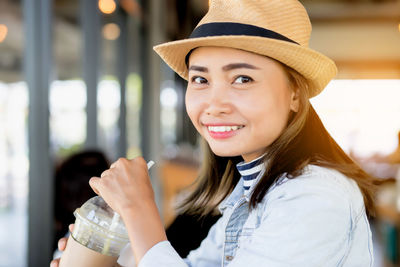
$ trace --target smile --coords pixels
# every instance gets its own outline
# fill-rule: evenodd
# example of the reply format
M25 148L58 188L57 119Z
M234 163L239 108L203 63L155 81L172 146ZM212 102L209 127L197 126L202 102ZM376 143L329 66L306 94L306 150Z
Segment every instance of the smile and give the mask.
M208 133L211 138L220 140L223 139L228 139L238 134L240 130L241 129L245 127L244 125L212 125L214 126L209 125L205 127L207 127Z
M218 132L216 133L224 132L228 132L237 130L242 128L245 127L241 125L239 126L208 126L208 130L211 132Z

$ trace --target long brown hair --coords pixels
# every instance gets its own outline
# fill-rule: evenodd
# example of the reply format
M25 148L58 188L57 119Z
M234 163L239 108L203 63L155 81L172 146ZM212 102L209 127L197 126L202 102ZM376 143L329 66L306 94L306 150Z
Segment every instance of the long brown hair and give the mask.
M374 193L379 181L365 172L344 152L327 131L308 99L307 89L308 85L306 79L296 71L282 64L283 69L287 73L288 82L293 90L298 90L300 101L300 106L298 112L292 113L287 126L281 134L267 149L264 160L268 162L265 172L255 187L250 199L249 207L253 208L261 202L271 185L285 173L288 178L293 179L300 175L306 165L311 164L334 169L356 181L362 193L366 210L368 215L374 215ZM215 210L218 205L234 188L241 177L236 168L236 164L243 160L241 156L231 157L221 157L214 154L203 139L203 148L204 156L201 169L195 184L195 188L180 206L180 211L192 214L205 215Z

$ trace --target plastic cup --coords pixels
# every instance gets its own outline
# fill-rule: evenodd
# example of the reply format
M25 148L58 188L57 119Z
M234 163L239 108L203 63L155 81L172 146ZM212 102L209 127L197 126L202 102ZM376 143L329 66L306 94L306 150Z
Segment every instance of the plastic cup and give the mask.
M74 212L76 219L74 229L68 240L66 248L61 257L59 267L111 267L118 266L117 261L121 251L129 242L129 238L124 224L120 216L111 209L101 197L97 196L90 199ZM148 170L154 165L154 161L148 161L147 166Z
M105 202L101 197L97 196L90 199L74 212L76 219L74 229L69 238L67 244L60 261L60 267L108 267L117 266L117 260L121 251L129 241L128 235L123 222L119 215L114 212Z

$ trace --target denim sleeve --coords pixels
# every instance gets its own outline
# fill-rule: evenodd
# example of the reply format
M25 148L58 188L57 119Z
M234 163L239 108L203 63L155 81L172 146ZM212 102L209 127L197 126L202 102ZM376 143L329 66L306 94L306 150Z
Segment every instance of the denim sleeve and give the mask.
M257 266L285 267L300 266L315 267L319 266L330 267L342 266L349 248L351 231L351 205L347 193L336 183L327 179L294 179L287 182L269 196L265 205L262 218L259 225L254 231L251 239L240 244L235 257L228 267Z
M159 242L147 251L139 263L138 267L172 267L170 266L179 267L217 267L221 266L222 245L223 231L222 227L223 222L222 217L211 228L206 238L202 242L199 248L193 251L191 251L186 259L182 259L177 253L168 241Z
M148 250L139 263L138 267L166 267L168 266L185 267L189 266L180 257L168 241L163 241L158 243Z

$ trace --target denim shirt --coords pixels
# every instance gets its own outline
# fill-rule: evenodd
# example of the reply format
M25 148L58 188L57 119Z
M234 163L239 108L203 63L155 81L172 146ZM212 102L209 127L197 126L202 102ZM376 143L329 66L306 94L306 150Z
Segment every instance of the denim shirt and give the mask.
M312 267L316 266L333 267L339 266L354 267L365 267L373 265L373 253L371 233L365 210L362 195L355 181L334 170L312 165L308 165L301 176L289 180L285 175L276 181L270 188L262 201L256 208L249 211L248 206L248 197L243 194L243 180L239 181L232 193L221 203L219 207L223 215L210 230L208 235L202 242L199 248L190 252L186 259L181 259L168 241L159 242L147 251L140 262L138 267L157 267L164 266L221 267L266 266L270 267L303 266ZM262 176L262 171L258 178Z

